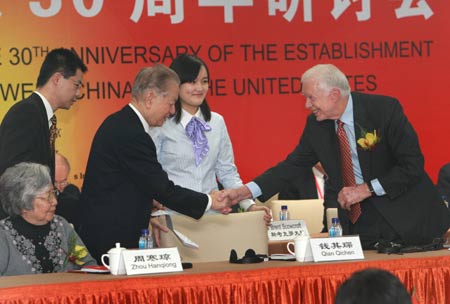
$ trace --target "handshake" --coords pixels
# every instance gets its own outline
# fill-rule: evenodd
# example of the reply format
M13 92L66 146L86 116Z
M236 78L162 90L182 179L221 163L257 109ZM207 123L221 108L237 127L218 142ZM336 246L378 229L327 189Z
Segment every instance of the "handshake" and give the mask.
M216 190L209 193L212 200L211 209L219 211L223 214L227 214L232 211L231 207L236 204L243 199L252 198L252 195L249 189L245 186L241 186L240 188L232 189L221 190L221 191Z

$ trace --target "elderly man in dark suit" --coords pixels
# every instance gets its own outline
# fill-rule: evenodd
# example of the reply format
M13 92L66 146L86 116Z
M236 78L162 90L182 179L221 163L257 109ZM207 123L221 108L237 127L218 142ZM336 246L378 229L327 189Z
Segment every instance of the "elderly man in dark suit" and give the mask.
M0 176L8 168L20 162L33 162L46 165L50 168L52 181L54 182L55 170L55 153L54 146L57 133L55 112L59 109L68 109L79 99L83 82L83 74L87 72L87 68L77 54L69 49L59 48L51 51L47 54L41 67L37 82L37 89L27 98L14 104L5 115L0 127Z
M166 206L181 213L197 219L201 217L207 209L221 210L223 214L231 211L227 200L219 201L219 192L203 194L174 185L163 170L157 159L156 148L152 139L149 135L149 128L157 126L161 126L167 118L175 112L175 103L178 97L179 87L179 79L175 72L162 65L141 69L136 77L133 85L131 102L121 110L109 116L99 128L93 140L87 166L81 197L81 217L80 234L91 253L97 260L117 242L127 248L137 248L141 228L148 228L153 199L165 202Z
M450 229L450 213L424 169L424 160L419 145L416 133L405 115L399 102L391 97L351 92L346 76L334 65L317 65L306 71L302 77L302 93L306 99L306 108L312 112L308 119L299 143L286 159L242 187L228 192L228 196L233 200L257 196L263 202L281 189L284 184L298 176L300 167L311 166L320 161L329 178L324 200L339 202L339 217L344 227L344 234L359 234L364 248L371 249L380 241L390 241L410 245L417 245L429 243L436 237L442 237Z

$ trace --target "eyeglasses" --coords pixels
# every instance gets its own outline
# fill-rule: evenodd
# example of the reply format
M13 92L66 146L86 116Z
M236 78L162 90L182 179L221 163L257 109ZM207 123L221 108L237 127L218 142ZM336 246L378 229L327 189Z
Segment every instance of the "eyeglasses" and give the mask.
M75 89L80 89L84 87L84 85L82 81L78 80L76 80L69 78L69 80L71 80L75 86L77 88Z
M54 185L58 187L64 187L68 185L68 181L67 179L65 180L59 181L55 181Z
M58 192L56 189L52 189L50 190L44 194L44 197L37 196L36 198L39 199L45 200L50 203L55 199L56 199Z

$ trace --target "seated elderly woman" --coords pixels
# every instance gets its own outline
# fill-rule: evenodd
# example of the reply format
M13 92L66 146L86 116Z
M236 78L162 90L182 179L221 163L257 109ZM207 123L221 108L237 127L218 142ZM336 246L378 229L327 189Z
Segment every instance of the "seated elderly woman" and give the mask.
M0 178L0 201L4 210L10 216L0 221L0 275L14 275L59 272L77 269L89 265L96 265L96 261L91 256L83 243L71 225L63 218L55 214L57 202L48 167L33 163L21 163L7 169Z

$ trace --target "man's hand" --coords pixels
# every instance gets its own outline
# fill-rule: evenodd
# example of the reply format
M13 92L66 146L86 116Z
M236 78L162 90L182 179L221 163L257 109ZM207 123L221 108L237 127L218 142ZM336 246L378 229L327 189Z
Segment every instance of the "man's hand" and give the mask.
M450 244L450 229L448 229L446 233L445 233L443 237L445 245L446 244Z
M255 205L251 205L247 210L248 211L263 211L265 212L264 216L264 220L267 226L270 226L272 218L269 207L261 206L254 204Z
M342 188L338 195L338 201L342 209L350 210L352 205L356 203L358 203L371 196L372 196L372 194L369 189L366 183L355 186Z
M227 189L222 191L222 195L227 197L231 202L231 206L236 204L240 201L246 199L252 198L252 195L249 189L244 185L239 188L233 189Z
M211 195L212 202L211 209L220 211L223 214L227 214L231 212L232 211L231 207L232 205L229 198L222 192L224 191L218 191L216 190L209 193L210 197Z
M150 221L151 227L152 225L152 230L155 242L157 247L160 247L160 232L162 231L165 233L169 232L170 230L164 225L159 222L159 217L151 217Z

